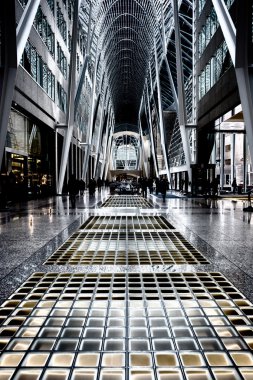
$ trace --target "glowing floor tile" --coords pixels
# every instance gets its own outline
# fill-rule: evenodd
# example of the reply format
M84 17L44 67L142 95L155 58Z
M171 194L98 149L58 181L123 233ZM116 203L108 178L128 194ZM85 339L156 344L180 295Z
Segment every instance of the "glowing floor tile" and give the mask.
M112 207L131 208L135 207L142 208L151 208L153 207L151 203L147 200L144 198L140 196L124 195L114 195L116 196L111 196L103 203L101 207Z
M88 231L84 230L75 233L58 249L54 253L45 263L49 265L55 264L60 265L156 265L193 264L209 264L208 260L183 237L179 232L171 230L154 231L154 230L139 231L131 230L132 231L117 229L119 230Z
M100 380L127 380L131 379L140 380L154 379L169 380L181 379L198 380L227 380L252 379L253 371L252 338L253 326L252 321L253 305L220 273L201 273L131 273L127 274L35 273L1 306L0 342L2 342L0 360L0 378L14 380ZM236 321L230 316L241 316ZM17 315L23 315L21 322Z
M142 215L134 216L129 216L121 215L123 216L115 215L110 216L94 216L89 218L79 229L80 230L84 229L101 230L107 229L112 230L126 230L124 229L133 230L148 230L175 229L163 216L140 216Z

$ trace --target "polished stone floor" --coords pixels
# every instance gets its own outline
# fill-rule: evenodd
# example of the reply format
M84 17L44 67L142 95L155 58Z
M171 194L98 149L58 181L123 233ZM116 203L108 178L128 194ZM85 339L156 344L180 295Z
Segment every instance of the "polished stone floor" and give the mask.
M31 380L43 379L62 380L160 380L203 380L215 379L222 380L253 379L253 292L253 265L252 245L253 231L251 214L243 211L244 201L238 198L210 200L188 198L175 193L169 194L164 204L160 197L151 194L146 200L140 197L112 197L104 190L91 198L85 193L83 197L79 197L75 209L70 208L68 197L57 197L33 201L13 206L0 212L0 248L1 256L0 279L0 295L2 306L0 310L0 379Z

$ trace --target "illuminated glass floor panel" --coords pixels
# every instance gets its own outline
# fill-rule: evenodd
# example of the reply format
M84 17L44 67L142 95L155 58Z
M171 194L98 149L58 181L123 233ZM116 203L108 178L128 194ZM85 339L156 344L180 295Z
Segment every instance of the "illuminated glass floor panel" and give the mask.
M130 229L136 230L143 229L141 230L154 229L175 229L163 216L117 216L111 215L113 216L97 216L91 217L78 229L91 229L95 230L100 229L110 229L114 230L115 229L119 230Z
M140 196L122 195L118 195L114 196L111 196L103 203L101 207L119 207L123 208L130 207L149 208L153 207L149 201L148 201L144 198Z
M60 247L52 254L45 264L70 265L149 265L194 264L207 264L210 262L182 236L179 232L173 231L131 231L111 231L107 230L98 232L90 231L76 232Z
M35 273L0 307L0 345L1 349L0 364L0 379L31 380L92 380L209 380L213 379L225 380L253 379L253 306L222 274L216 273L155 273L103 274Z

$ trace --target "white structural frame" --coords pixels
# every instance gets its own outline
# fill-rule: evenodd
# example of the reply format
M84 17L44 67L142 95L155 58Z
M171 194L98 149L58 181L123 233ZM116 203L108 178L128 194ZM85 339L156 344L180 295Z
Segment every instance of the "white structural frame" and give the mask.
M250 78L248 63L246 60L247 52L245 53L247 46L240 46L237 42L236 33L236 29L235 27L224 0L212 0L217 16L219 22L223 33L224 38L228 47L235 70L242 108L245 125L247 140L248 141L251 158L253 161L253 103L252 78ZM244 42L240 41L240 45ZM244 44L246 40L245 38Z
M16 63L12 62L5 65L4 70L1 92L0 105L0 167L2 162L5 145L6 138L11 107L15 85L17 70L19 64L22 57L23 52L33 24L34 19L40 3L40 0L29 0L25 8L16 30L16 45L11 47L16 49ZM5 47L8 49L10 47Z
M98 135L95 147L95 161L94 166L93 177L97 179L97 168L99 160L99 151L101 144L102 130L104 122L105 114L105 105L107 102L107 96L108 92L106 89L103 94L103 97L101 109L101 116L100 120L99 127Z
M84 159L83 163L82 178L85 182L87 173L90 154L91 153L92 137L92 131L94 119L95 109L96 89L97 74L98 68L99 59L98 50L96 52L96 57L94 69L94 74L93 78L92 91L91 104L90 109L89 120L87 128L86 142L86 146Z
M81 0L75 0L74 4L73 21L72 33L70 63L69 75L68 98L68 105L67 109L66 122L67 128L64 137L62 152L61 162L59 175L59 179L57 185L57 193L60 194L62 193L63 185L69 156L69 152L73 134L75 116L74 112L75 110L74 103L75 105L76 83L76 66L77 48L78 26L78 18Z
M109 132L112 128L112 114L111 107L108 112L108 117L107 122L105 135L105 139L106 143L108 142L108 138ZM101 169L101 178L105 179L104 173L105 169L105 167L108 151L108 145L106 145L104 151L104 152Z
M149 94L147 82L146 80L146 102L144 102L148 112L148 116L150 132L151 146L153 157L154 166L156 175L156 177L159 177L158 167L157 162L157 158L154 143L154 139L152 121L151 112L149 98ZM144 94L144 100L145 98L145 92Z
M145 177L146 177L150 176L148 174L148 163L146 154L145 150L144 139L142 129L141 120L139 120L139 128L140 132L141 144L142 157L143 165L145 173Z
M30 33L38 8L40 4L41 0L29 0L25 8L17 27L16 33L17 37L17 65L19 65L24 49Z
M161 93L160 81L158 64L157 51L156 41L154 37L154 45L155 63L156 75L157 89L158 97L159 117L159 126L161 143L164 160L165 164L165 168L167 176L168 181L170 181L170 172L168 162L168 158L165 143L164 125L163 114L162 104Z
M188 178L190 182L192 181L191 162L191 158L189 142L189 135L186 129L187 120L186 115L185 99L184 84L183 77L184 79L183 71L182 52L180 30L179 19L178 4L178 0L172 0L172 6L174 18L175 39L176 55L177 81L178 97L178 117L181 135L184 152L188 175Z

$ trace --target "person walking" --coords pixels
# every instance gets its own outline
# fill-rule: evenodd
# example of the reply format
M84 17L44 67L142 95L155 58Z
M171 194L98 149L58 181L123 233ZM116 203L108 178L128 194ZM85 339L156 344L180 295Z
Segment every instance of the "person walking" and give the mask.
M145 176L142 180L141 185L142 193L142 195L145 199L147 196L147 188L148 186L147 179Z
M94 196L96 188L97 183L96 182L94 178L92 178L91 180L90 178L89 185L89 194L90 196Z
M72 208L75 208L76 204L76 197L79 191L79 181L76 179L74 174L71 174L70 178L69 179L67 189L68 187L69 196Z
M234 195L236 192L237 185L236 178L234 178L232 183L233 193Z
M101 178L99 177L97 181L97 186L99 193L101 190L103 182Z
M168 184L167 180L164 177L160 182L160 191L162 195L163 199L163 202L165 202L166 195Z
M153 178L151 177L150 176L147 182L150 194L153 194Z

